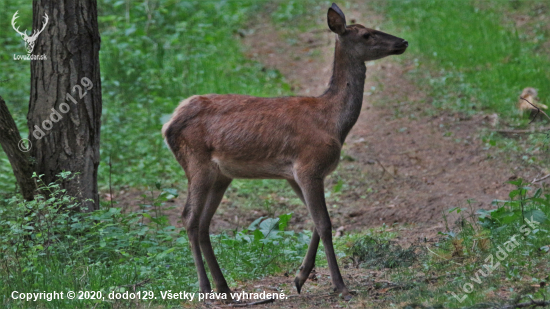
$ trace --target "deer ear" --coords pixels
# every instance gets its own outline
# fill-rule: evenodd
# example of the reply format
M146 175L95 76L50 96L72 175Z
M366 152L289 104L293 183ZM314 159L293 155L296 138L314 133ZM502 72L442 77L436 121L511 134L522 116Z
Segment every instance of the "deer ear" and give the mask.
M331 31L332 31L340 35L344 34L346 31L346 26L345 15L335 3L333 3L331 7L328 9L327 18L328 25Z

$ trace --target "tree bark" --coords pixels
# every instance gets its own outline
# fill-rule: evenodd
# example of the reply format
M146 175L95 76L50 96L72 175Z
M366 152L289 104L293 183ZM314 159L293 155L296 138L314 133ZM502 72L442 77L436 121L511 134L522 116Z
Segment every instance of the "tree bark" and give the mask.
M38 0L33 2L33 29L41 29L46 13L49 18L47 26L37 39L33 54L46 56L47 60L31 61L31 91L28 116L29 138L33 145L31 153L35 160L37 174L44 174L43 180L46 184L55 181L57 173L68 171L79 174L74 179L61 183L68 194L77 198L82 203L81 211L92 211L99 208L99 201L97 181L97 171L100 160L99 146L102 104L99 59L100 39L97 20L97 2L92 0Z
M3 132L0 136L0 143L3 150L7 155L23 197L27 200L33 200L34 196L34 192L36 187L32 178L34 170L30 160L29 149L33 145L22 144L22 139L19 131L2 97L0 97L0 132Z

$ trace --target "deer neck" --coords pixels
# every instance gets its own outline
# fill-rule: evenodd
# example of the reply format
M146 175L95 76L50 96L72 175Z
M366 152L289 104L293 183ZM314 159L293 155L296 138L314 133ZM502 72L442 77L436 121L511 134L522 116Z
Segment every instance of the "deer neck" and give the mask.
M326 99L336 119L336 132L342 145L347 135L358 119L362 106L364 86L366 75L366 67L363 61L355 59L341 49L338 40L336 42L335 55L333 65L333 72L328 88L322 96Z

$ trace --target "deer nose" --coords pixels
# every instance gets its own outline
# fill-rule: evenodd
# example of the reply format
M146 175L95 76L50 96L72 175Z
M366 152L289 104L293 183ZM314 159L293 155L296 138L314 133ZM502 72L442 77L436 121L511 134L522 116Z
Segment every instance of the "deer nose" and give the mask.
M403 39L402 44L403 45L406 47L408 47L408 41L407 41Z

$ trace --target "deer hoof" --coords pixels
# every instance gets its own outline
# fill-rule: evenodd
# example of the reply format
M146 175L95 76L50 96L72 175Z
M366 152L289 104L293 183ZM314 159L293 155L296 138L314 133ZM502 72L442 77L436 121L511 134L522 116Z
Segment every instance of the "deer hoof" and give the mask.
M296 277L294 281L298 294L302 293L301 292L301 288L303 285L305 281L301 281L299 277Z

